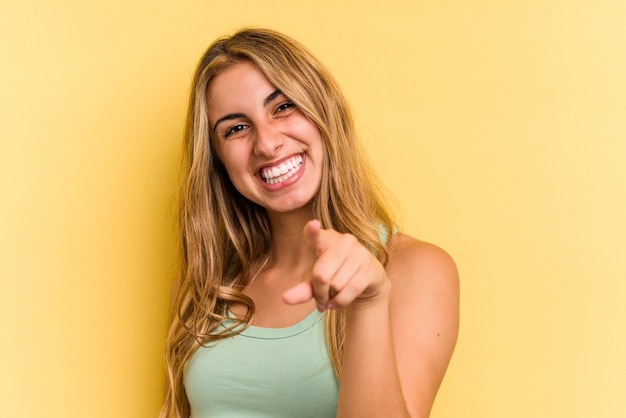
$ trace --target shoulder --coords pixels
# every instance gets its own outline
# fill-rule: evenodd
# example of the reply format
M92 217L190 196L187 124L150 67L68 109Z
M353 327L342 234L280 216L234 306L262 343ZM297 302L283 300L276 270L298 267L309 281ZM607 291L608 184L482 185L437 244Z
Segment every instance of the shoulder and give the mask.
M389 258L386 268L387 276L391 285L389 312L399 374L404 386L411 389L405 391L405 397L409 403L419 404L425 410L430 409L445 373L456 344L459 327L459 281L457 268L451 256L438 246L419 240L404 234L395 234L389 245Z
M424 326L433 330L445 330L451 338L451 344L455 339L458 326L459 306L459 274L455 263L450 255L441 248L433 244L419 240L404 234L396 234L389 246L389 258L386 270L391 286L391 313L394 320L406 326Z
M451 256L441 248L433 244L423 241L402 233L396 233L389 246L389 257L387 267L387 272L392 283L399 282L421 280L432 280L440 282L448 282L448 285L453 285L458 282L458 273L456 265Z

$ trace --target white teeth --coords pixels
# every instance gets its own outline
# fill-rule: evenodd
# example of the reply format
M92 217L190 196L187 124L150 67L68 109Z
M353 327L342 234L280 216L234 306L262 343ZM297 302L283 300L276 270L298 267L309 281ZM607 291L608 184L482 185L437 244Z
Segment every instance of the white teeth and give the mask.
M303 161L302 155L298 155L280 164L280 165L269 168L265 168L261 171L261 175L265 182L272 184L281 183L289 178L298 171Z

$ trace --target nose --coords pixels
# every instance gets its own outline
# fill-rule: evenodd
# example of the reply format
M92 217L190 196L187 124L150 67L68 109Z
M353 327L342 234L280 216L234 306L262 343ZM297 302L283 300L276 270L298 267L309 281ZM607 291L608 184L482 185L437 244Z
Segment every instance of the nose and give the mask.
M271 124L267 125L259 126L257 124L255 131L255 137L254 150L255 154L273 158L283 145L282 135L277 130L273 128Z

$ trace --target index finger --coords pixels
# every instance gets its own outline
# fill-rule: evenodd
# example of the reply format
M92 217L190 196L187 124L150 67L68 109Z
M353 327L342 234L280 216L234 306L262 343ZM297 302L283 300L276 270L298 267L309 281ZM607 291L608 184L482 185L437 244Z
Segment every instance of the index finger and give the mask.
M325 230L321 227L321 223L317 220L310 220L305 226L303 232L304 238L306 242L311 248L315 250L318 256L331 246L333 241L332 236L332 230Z

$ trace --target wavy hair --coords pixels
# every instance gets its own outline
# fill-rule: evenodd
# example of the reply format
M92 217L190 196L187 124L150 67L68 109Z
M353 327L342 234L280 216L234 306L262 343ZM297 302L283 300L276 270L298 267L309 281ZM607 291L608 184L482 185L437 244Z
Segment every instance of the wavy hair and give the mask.
M264 208L244 198L232 185L224 168L213 149L207 113L207 93L209 84L214 77L241 61L253 62L274 86L282 91L319 129L325 149L325 160L320 188L312 203L314 216L321 221L323 227L352 234L385 265L387 260L387 248L380 235L390 236L395 224L384 203L386 197L362 150L348 105L336 82L325 67L303 46L283 34L267 29L247 28L215 41L202 56L196 69L191 92L184 145L183 170L178 220L180 251L180 273L171 311L166 346L166 395L160 418L189 417L190 409L183 384L185 366L195 350L236 334L248 326L254 317L254 302L242 292L252 277L258 273L271 245L269 220ZM326 313L326 344L335 373L340 379L342 351L345 329L345 313L341 310L333 310ZM231 327L224 329L220 327L231 304L236 302L247 306L247 314Z

